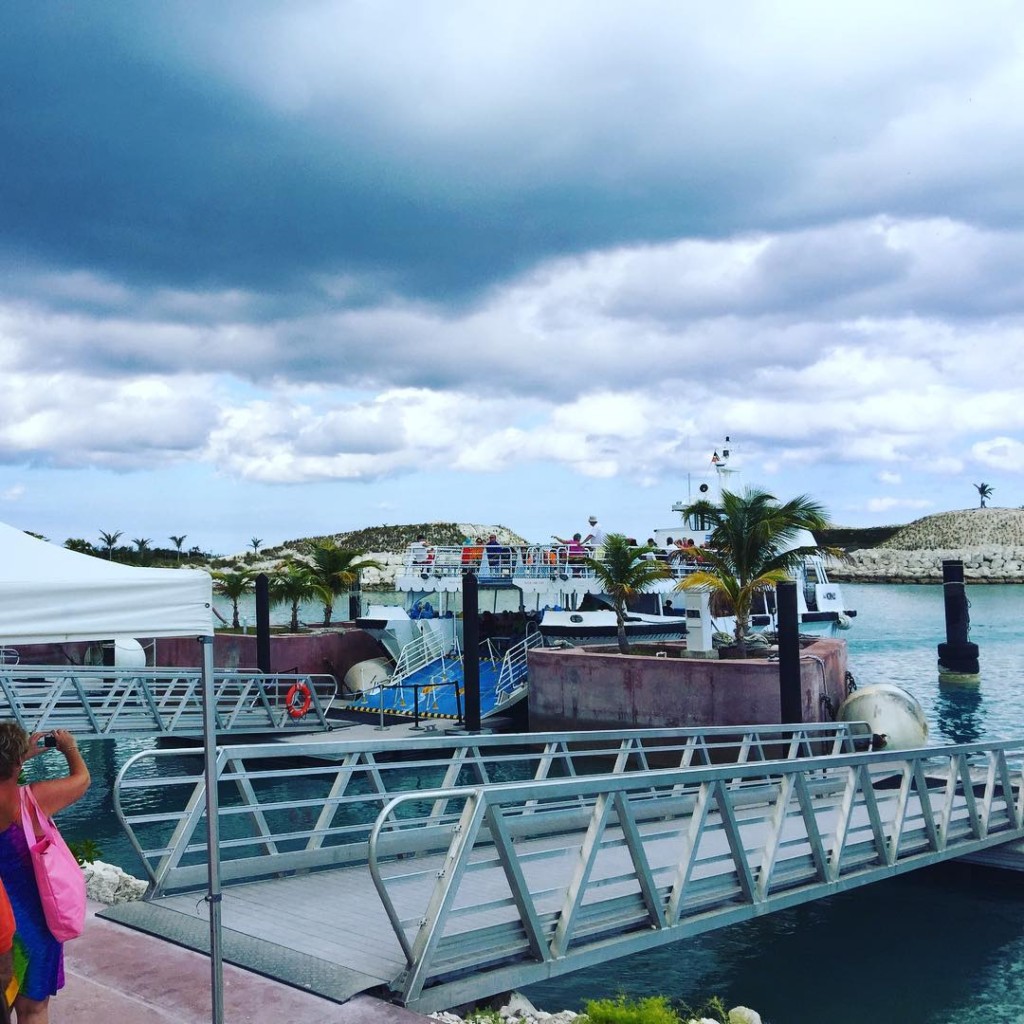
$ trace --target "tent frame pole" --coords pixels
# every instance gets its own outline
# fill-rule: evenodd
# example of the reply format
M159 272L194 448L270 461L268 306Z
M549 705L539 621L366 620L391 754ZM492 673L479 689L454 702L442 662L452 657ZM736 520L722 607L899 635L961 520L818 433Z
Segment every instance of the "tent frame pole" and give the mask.
M222 929L219 841L218 757L216 723L216 704L214 688L214 659L213 655L214 637L210 635L197 638L203 646L202 659L204 762L206 800L208 889L206 900L209 908L211 979L211 1017L213 1024L224 1024L223 983Z

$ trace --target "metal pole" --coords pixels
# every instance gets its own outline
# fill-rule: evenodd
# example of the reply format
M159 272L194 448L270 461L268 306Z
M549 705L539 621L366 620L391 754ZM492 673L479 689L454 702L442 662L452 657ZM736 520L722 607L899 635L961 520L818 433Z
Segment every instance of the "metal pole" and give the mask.
M776 585L778 629L781 723L802 723L802 701L800 669L799 621L798 616L796 582L784 581Z
M946 642L938 644L939 673L945 672L960 675L979 675L978 645L968 640L970 626L969 607L964 584L963 560L947 560L942 562Z
M256 646L257 668L262 672L269 675L272 671L271 660L269 583L268 576L264 573L259 573L255 580L256 632L257 637Z
M465 727L468 732L479 732L481 725L479 660L478 580L474 574L466 573L463 577L463 671L465 694Z
M202 656L204 763L207 833L208 893L206 899L209 908L210 922L211 1004L213 1024L223 1024L224 1019L221 914L221 899L219 847L218 753L216 743L216 696L214 690L213 636L202 636L197 639L203 645Z

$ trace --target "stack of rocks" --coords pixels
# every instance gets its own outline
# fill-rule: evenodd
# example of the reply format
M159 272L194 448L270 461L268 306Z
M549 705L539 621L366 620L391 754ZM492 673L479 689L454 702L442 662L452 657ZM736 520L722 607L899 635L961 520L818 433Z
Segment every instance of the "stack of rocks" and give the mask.
M942 582L942 561L955 559L963 561L965 581L976 583L1011 583L1024 582L1024 547L988 546L984 547L920 550L901 550L881 547L850 552L847 562L834 562L829 568L830 577L837 580L869 582Z

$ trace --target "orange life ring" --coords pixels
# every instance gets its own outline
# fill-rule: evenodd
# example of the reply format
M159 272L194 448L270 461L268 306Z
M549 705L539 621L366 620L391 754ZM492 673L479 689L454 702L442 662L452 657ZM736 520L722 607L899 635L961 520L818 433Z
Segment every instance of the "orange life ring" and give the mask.
M303 718L310 709L312 702L312 692L307 684L300 682L291 686L286 696L286 703L289 715L295 719ZM295 704L296 697L301 697L301 703Z

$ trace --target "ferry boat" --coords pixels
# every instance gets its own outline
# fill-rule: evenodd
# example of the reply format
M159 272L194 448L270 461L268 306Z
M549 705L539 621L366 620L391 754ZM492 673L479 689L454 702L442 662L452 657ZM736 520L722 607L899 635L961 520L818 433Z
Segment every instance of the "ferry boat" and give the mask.
M799 623L801 633L817 634L849 629L857 613L846 604L840 585L829 579L825 560L820 554L808 553L795 568ZM735 460L730 438L726 436L723 448L714 452L711 461L715 474L716 493L711 493L711 485L705 482L700 485L701 496L720 503L723 490L735 491L740 468ZM652 534L655 544L666 548L678 541L698 547L707 546L711 536L711 524L694 515L672 527L658 528ZM774 631L778 628L774 590L756 596L751 616L751 625L754 630ZM787 550L818 547L817 541L809 531L801 530L794 534ZM735 623L733 616L712 616L715 631L732 633ZM672 511L682 513L693 504L692 500L673 502Z
M406 608L372 608L356 624L374 634L390 649L396 665L389 679L381 679L378 665L352 707L358 710L404 716L462 718L464 674L460 634L463 580L469 572L477 578L479 610L484 618L498 614L498 604L519 609L520 634L512 637L510 629L495 636L482 629L480 664L482 717L502 713L526 695L526 651L535 644L612 644L618 641L618 623L613 607L591 565L567 544L509 544L493 538L487 543L429 547L419 542L409 547L395 576L395 589L406 596ZM710 541L711 525L692 516L673 527L654 529L655 557L664 558L668 574L631 602L626 622L626 636L631 642L681 640L699 624L701 642L707 650L714 632L733 634L735 617L711 614L706 596L677 591L679 582L700 567L679 554L675 541L703 548ZM846 606L840 585L829 580L824 558L809 553L796 568L799 627L804 634L849 628L856 611ZM773 631L778 627L774 590L758 595L750 617L754 631ZM717 480L717 501L738 471L728 439L712 460ZM802 530L791 540L791 549L818 547L813 535ZM671 508L682 514L693 501L677 501Z

